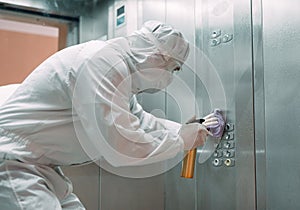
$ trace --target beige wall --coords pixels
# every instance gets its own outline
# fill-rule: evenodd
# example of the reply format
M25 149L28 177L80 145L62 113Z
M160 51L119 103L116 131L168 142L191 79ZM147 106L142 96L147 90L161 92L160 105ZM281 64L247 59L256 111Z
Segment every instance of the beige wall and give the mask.
M52 54L58 50L58 37L35 34L4 30L0 30L0 70L0 85L4 85L14 83L18 83L22 82L31 71L36 67L44 60Z

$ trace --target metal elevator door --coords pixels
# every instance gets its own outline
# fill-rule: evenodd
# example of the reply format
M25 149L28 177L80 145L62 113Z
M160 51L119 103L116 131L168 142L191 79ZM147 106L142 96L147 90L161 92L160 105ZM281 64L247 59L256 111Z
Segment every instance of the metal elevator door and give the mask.
M300 143L299 139L300 133L300 120L299 116L300 98L299 86L300 76L300 16L299 12L300 2L292 0L279 0L275 2L270 0L253 1L254 43L254 70L255 76L254 80L255 84L255 124L257 183L257 210L277 210L286 209L293 210L300 209L299 197L300 191L300 164L299 153Z

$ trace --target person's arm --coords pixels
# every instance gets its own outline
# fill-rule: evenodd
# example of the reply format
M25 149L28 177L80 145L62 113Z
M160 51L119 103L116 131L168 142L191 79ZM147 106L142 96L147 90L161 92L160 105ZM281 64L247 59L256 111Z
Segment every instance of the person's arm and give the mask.
M72 100L76 118L80 118L80 123L74 123L79 138L88 153L92 153L91 156L96 156L98 153L114 166L138 165L151 163L174 157L178 153L183 150L183 141L179 134L169 131L162 127L146 132L140 127L143 127L139 118L130 112L130 94L131 85L130 80L126 80L127 74L126 64L117 60L113 61L114 57L112 56L107 59L101 57L97 58L92 58L80 66L76 76L76 83L71 91ZM100 72L105 72L105 68L107 70L105 76ZM111 63L116 63L113 69ZM88 141L84 137L88 137Z
M179 135L184 138L185 137L190 139L194 135L194 141L185 141L185 149L187 150L192 148L196 146L204 145L206 139L205 136L206 134L213 136L213 134L207 131L207 127L217 126L218 122L217 118L211 114L204 117L202 125L200 125L198 121L194 121L196 120L195 116L183 125L179 123L169 120L157 117L143 110L142 106L138 102L135 94L130 101L130 109L133 114L139 118L140 122L140 127L147 133L153 131L162 129L167 130L175 135ZM201 134L197 136L195 128L198 123L198 130ZM186 125L191 123L196 123L196 125ZM162 147L165 145L161 145Z
M161 129L169 130L171 132L175 134L178 134L182 124L169 120L157 117L143 110L142 106L139 104L135 95L134 94L130 101L130 109L133 114L139 118L140 122L140 127L146 132L150 132L154 130Z

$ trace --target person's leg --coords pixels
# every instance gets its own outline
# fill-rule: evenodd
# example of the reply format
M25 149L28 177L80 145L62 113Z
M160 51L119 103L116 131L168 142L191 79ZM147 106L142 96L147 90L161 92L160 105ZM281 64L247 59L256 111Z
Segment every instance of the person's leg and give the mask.
M85 210L85 208L78 198L75 194L71 193L71 194L66 197L66 198L61 201L61 206L63 210Z
M16 161L6 160L0 162L0 209L18 210L21 209L42 209L61 210L61 205L57 197L49 188L47 181L35 169L33 165L30 165Z
M84 210L85 208L77 196L73 193L72 194L73 188L73 187L70 179L64 175L64 174L60 167L54 167L54 169L59 176L60 176L61 180L65 180L64 181L67 186L68 192L63 196L65 197L59 196L61 197L60 201L62 209L66 210L69 209ZM48 176L52 181L51 182L57 190L55 191L62 191L60 192L64 191L58 187L62 185L62 183L60 183L58 178L54 177Z

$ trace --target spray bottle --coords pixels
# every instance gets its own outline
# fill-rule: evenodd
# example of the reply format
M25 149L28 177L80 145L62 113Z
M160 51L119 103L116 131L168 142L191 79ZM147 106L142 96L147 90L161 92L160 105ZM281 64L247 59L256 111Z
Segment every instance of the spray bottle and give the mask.
M193 178L195 165L195 161L197 153L197 148L193 148L195 149L190 150L186 153L184 158L182 162L181 177L186 178ZM206 126L208 130L212 133L215 138L220 140L223 134L225 125L225 118L223 117L220 109L216 109L209 115L211 116L212 115L216 118L218 123L216 124ZM196 122L201 124L205 122L205 119L197 119L194 121L188 123L194 123ZM210 150L213 152L215 148ZM212 154L210 152L210 154L207 158ZM206 145L209 146L209 144Z
M185 156L182 162L181 177L186 178L193 178L195 165L195 161L197 152L197 148L196 148L189 150L185 155ZM189 123L193 123L197 122L201 124L206 120L203 119L198 119Z

